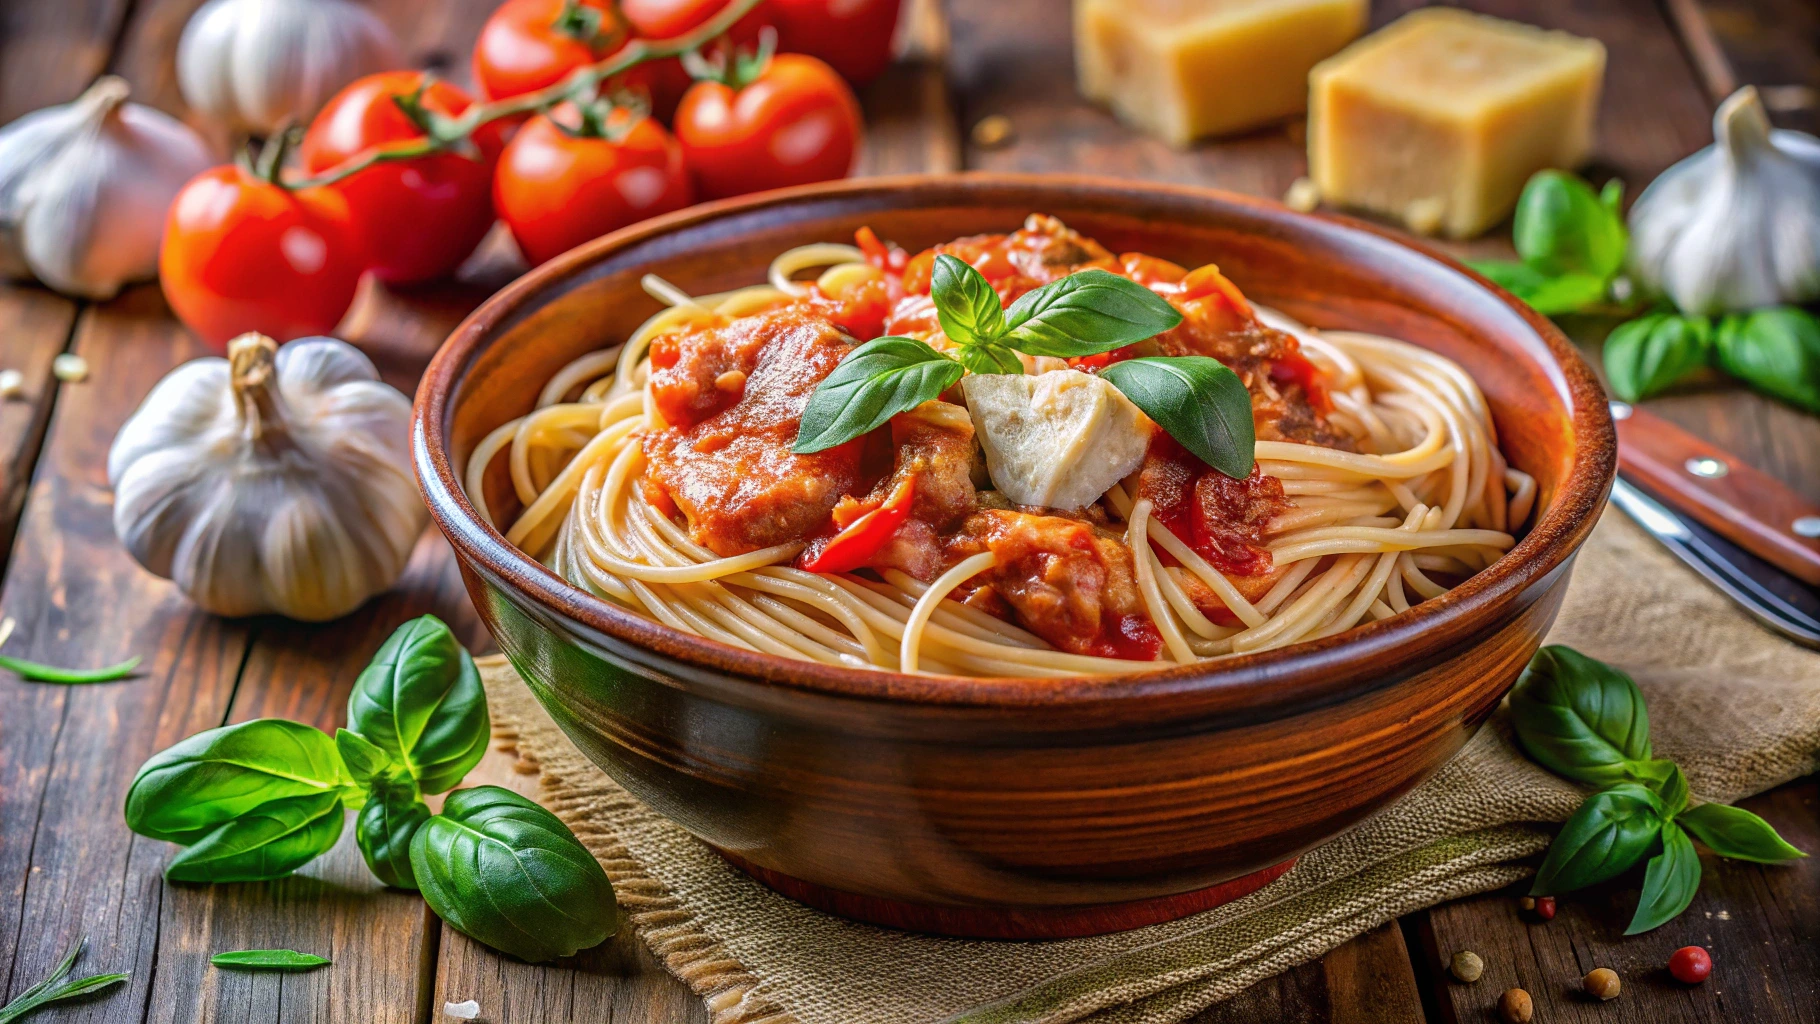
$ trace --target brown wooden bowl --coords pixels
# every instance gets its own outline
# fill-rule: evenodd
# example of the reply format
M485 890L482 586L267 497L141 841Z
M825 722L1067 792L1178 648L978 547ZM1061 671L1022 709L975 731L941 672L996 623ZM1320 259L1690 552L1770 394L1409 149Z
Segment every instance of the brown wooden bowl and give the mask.
M470 593L501 647L554 718L585 753L634 794L789 895L852 916L946 934L1029 937L1098 933L1181 916L1268 880L1267 872L1350 827L1429 777L1465 743L1515 680L1558 611L1575 551L1591 530L1614 476L1615 440L1603 393L1592 372L1553 325L1456 263L1360 222L1294 213L1271 202L1200 189L1067 177L960 175L862 179L781 191L692 208L602 237L528 274L485 303L456 330L427 371L415 403L417 474L433 516L456 550ZM456 470L487 431L530 410L543 381L576 355L622 339L659 307L638 286L652 272L697 295L760 281L772 256L799 243L848 239L864 224L913 251L963 234L1014 229L1031 212L1051 213L1117 251L1141 250L1186 264L1215 262L1249 295L1315 326L1365 329L1417 342L1460 362L1488 396L1506 456L1540 483L1539 520L1506 556L1447 595L1342 635L1202 665L1081 679L964 679L829 667L740 650L677 632L576 589L513 547L474 513ZM511 509L508 487L490 480L493 507Z

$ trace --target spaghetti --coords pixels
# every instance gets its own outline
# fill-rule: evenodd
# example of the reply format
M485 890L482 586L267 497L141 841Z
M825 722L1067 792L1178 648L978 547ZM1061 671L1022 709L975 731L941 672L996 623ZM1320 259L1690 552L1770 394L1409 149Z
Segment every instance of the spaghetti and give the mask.
M464 475L468 495L482 518L495 522L482 486L490 469L503 459L521 512L500 526L509 540L579 588L682 631L748 650L830 664L971 676L1041 676L1128 672L1131 661L1053 644L1002 603L955 599L983 574L1002 567L999 549L965 550L921 578L893 565L830 574L797 567L809 537L727 555L710 549L648 486L649 461L640 440L666 425L651 389L653 339L821 296L844 296L901 270L852 245L817 244L785 251L770 266L767 284L693 297L652 276L645 290L667 305L624 342L575 359L547 382L532 412L492 430L472 452ZM1129 478L1108 490L1092 510L1098 535L1114 538L1130 553L1130 582L1154 632L1156 661L1183 663L1281 647L1398 614L1484 568L1512 546L1536 499L1534 480L1505 463L1482 392L1460 367L1435 353L1389 338L1347 331L1314 331L1268 309L1255 308L1257 321L1293 337L1325 387L1324 428L1341 439L1331 444L1264 438L1255 445L1258 471L1281 483L1281 507L1261 530L1268 573L1235 574L1165 523L1156 503ZM1061 366L1060 361L1023 358L1032 372Z

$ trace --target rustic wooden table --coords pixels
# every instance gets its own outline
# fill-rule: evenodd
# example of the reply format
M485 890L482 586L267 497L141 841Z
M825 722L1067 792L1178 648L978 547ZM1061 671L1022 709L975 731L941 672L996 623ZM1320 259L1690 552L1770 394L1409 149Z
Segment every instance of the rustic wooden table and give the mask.
M516 1023L708 1021L708 1010L628 935L554 967L511 963L442 926L414 894L382 890L364 869L349 832L332 854L292 880L258 885L167 886L159 875L171 849L128 833L117 809L134 770L151 753L204 728L274 714L331 728L340 723L352 677L396 623L429 610L450 621L476 651L490 644L469 607L443 540L426 534L401 585L348 619L314 628L274 619L227 622L195 611L170 585L139 570L115 542L103 461L116 428L166 370L206 351L170 317L155 286L137 287L105 305L74 302L32 286L0 286L0 365L25 371L25 396L0 404L0 608L21 624L8 654L86 667L145 653L144 673L132 682L69 689L0 678L0 998L35 983L79 934L92 939L84 968L133 972L125 990L46 1015L54 1021L324 1021L353 1024L440 1020L444 1001L479 1000L485 1020ZM1769 869L1704 857L1705 884L1688 914L1646 937L1622 938L1636 886L1615 884L1566 899L1550 924L1520 919L1510 893L1490 894L1407 916L1205 1012L1197 1022L1484 1022L1500 989L1519 984L1534 995L1542 1022L1820 1021L1820 860ZM1194 183L1277 197L1305 166L1299 123L1180 153L1133 134L1074 95L1066 0L951 0L946 18L933 5L916 9L913 55L866 94L871 132L861 171L1062 170ZM1815 130L1820 64L1820 10L1809 0L1471 0L1472 8L1601 38L1611 52L1596 169L1637 187L1708 140L1713 102L1743 81L1773 87L1784 125ZM170 59L183 24L200 0L8 0L0 6L0 123L74 95L103 70L126 76L140 99L181 113ZM1650 405L1820 501L1820 422L1712 379ZM448 328L516 270L509 257L477 260L460 282L398 294L366 292L345 328L405 391ZM373 0L420 63L465 80L468 48L494 0ZM211 951L280 945L331 954L334 967L297 976L228 974L208 967ZM1800 847L1820 849L1813 777L1747 802ZM1716 970L1704 988L1683 989L1665 976L1667 953L1689 942L1713 948ZM1599 964L1624 975L1624 998L1600 1005L1576 996L1578 977ZM1445 980L1444 957L1464 947L1484 956L1487 977L1469 988ZM965 129L992 113L1010 118L1015 135L996 149L972 144ZM57 384L49 364L65 350L86 356L93 374L85 383ZM510 755L495 750L479 770L491 781L529 788ZM1376 0L1373 23L1389 22L1415 0ZM1609 323L1569 324L1590 345Z

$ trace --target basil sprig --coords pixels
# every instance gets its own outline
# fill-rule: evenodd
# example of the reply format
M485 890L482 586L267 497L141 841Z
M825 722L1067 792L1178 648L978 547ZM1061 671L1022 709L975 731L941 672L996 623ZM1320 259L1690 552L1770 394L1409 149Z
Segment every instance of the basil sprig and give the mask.
M1098 269L1080 271L1024 294L1006 310L992 285L973 267L950 254L938 254L932 271L931 295L943 333L955 347L950 355L911 337L887 336L856 347L815 390L804 410L792 452L808 454L831 448L883 426L891 417L937 397L969 371L976 374L1022 374L1018 353L1064 358L1098 355L1154 336L1181 324L1181 314L1159 295L1129 279ZM1116 363L1099 373L1185 447L1224 474L1249 476L1254 462L1255 432L1249 395L1237 375L1216 360L1204 357L1149 357Z
M1532 175L1522 191L1514 214L1513 239L1520 261L1494 260L1467 261L1473 268L1547 316L1586 311L1605 305L1616 292L1626 290L1619 283L1628 245L1628 233L1621 216L1622 184L1614 179L1596 194L1586 181L1565 171L1545 170Z
M1820 320L1799 307L1785 306L1726 316L1717 329L1714 354L1718 367L1757 390L1813 413L1820 414Z
M369 867L386 885L435 891L429 903L451 925L496 948L530 959L557 955L600 942L617 928L618 912L604 872L566 826L523 799L488 786L451 794L442 815L432 815L422 795L451 790L483 756L491 729L474 662L442 622L429 615L399 627L361 674L349 699L348 726L331 736L301 723L267 718L197 734L150 758L136 775L125 801L125 821L135 832L183 846L165 869L168 880L187 882L255 881L284 877L335 846L345 826L347 809L359 809L355 838ZM488 825L484 856L468 860L434 856L421 864L411 851L424 831L475 830L467 818L493 819L475 809L507 805L517 808L503 817L534 820L535 829Z
M1625 401L1635 402L1666 389L1712 361L1714 350L1714 332L1712 322L1704 317L1654 313L1627 322L1614 329L1605 341L1603 353L1604 367L1613 392Z
M1617 877L1648 857L1640 900L1626 935L1654 929L1684 911L1698 890L1701 868L1692 840L1696 838L1722 856L1773 864L1807 855L1784 841L1766 821L1742 808L1708 803L1690 807L1686 777L1672 761L1652 757L1647 711L1640 691L1627 674L1564 646L1542 647L1510 693L1511 720L1524 751L1556 774L1604 788L1588 797L1564 824L1539 866L1531 894L1550 895L1576 890Z

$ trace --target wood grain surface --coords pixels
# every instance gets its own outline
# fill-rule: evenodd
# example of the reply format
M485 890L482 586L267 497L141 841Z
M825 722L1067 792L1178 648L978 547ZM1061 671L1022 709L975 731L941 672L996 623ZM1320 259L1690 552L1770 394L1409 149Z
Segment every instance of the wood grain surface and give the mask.
M0 286L0 366L25 370L26 397L0 404L0 610L22 623L7 653L86 667L142 652L148 663L136 681L72 690L0 678L0 1001L36 982L77 933L92 936L81 970L134 970L123 990L45 1015L45 1021L441 1021L443 1001L479 1000L485 1020L518 1024L707 1022L707 1010L626 932L604 947L545 968L511 962L439 926L412 896L374 892L349 846L287 883L193 889L165 885L158 876L171 848L127 834L117 812L126 781L146 755L202 728L271 712L332 724L355 666L396 620L424 607L463 617L462 634L479 649L439 540L419 545L408 584L356 627L227 622L196 614L166 585L132 566L113 539L101 459L119 421L163 370L198 352L147 287L102 306L75 303L31 286ZM1520 979L1536 997L1540 1020L1662 1024L1820 1020L1820 873L1812 864L1758 868L1707 858L1704 891L1690 914L1649 937L1622 939L1636 880L1565 900L1549 925L1520 920L1509 892L1457 902L1380 929L1203 1013L1195 1024L1489 1022L1501 979ZM1296 123L1181 152L1132 134L1074 94L1065 0L951 0L951 17L920 22L918 58L869 88L865 173L930 169L1082 170L1280 195L1306 164ZM1620 174L1634 193L1660 168L1707 142L1712 102L1739 83L1765 85L1778 125L1815 130L1820 58L1812 0L1485 0L1468 6L1603 37L1612 53L1595 174ZM0 4L0 123L75 94L103 69L127 75L140 98L183 115L171 68L172 43L200 0L15 0ZM1647 405L1820 502L1820 422L1709 375ZM492 244L463 270L463 281L394 293L371 287L345 327L403 388L456 319L520 267L509 245ZM372 0L418 62L465 83L468 47L492 0ZM337 972L316 978L221 977L204 965L206 952L263 942L329 942ZM1819 849L1820 784L1808 779L1745 802L1802 847ZM1715 978L1699 990L1677 987L1659 970L1668 950L1690 941L1714 948ZM1572 994L1580 973L1607 962L1625 974L1625 996L1600 1007ZM1491 970L1473 987L1445 980L1443 957L1462 946L1479 950ZM90 382L59 386L48 377L49 358L69 347L96 362ZM493 751L472 780L533 787L509 753ZM968 135L982 116L1009 116L1011 140L988 148ZM1594 354L1609 321L1569 322L1570 329ZM1377 0L1373 23L1389 21L1412 0ZM1468 251L1504 252L1498 233Z

